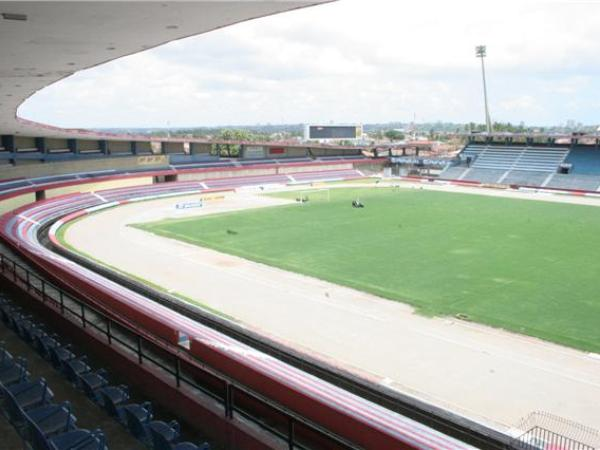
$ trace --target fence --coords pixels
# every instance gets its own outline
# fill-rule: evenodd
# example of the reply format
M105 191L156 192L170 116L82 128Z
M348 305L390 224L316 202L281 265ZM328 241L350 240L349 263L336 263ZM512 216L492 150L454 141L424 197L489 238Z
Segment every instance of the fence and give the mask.
M526 450L594 450L600 448L600 432L591 428L582 425L547 412L538 411L531 414L521 422L518 428L525 432L517 438L514 443L515 448Z
M221 405L226 419L232 419L237 415L251 422L287 443L288 449L308 450L314 448L341 449L353 449L357 447L306 418L301 416L230 378L198 361L189 362L189 358L183 358L177 353L181 350L169 352L171 345L157 338L151 339L107 316L103 313L81 301L33 272L28 268L0 252L0 274L61 315L76 325L86 329L89 334L128 355L133 362L142 365L151 365L154 369L171 376L175 388L187 387L216 401Z

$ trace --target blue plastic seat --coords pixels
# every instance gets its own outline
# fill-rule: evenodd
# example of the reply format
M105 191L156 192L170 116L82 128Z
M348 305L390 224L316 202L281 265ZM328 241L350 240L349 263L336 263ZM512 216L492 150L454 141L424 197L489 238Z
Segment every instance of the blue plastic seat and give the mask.
M124 404L125 402L129 400L129 388L125 385L118 386L107 386L99 389L98 392L101 404L110 416L118 418L118 414L117 407Z
M107 450L104 434L99 430L90 431L82 429L77 429L51 437L45 436L41 429L31 420L27 420L27 428L30 432L29 436L29 440L34 450Z
M50 350L56 347L60 347L62 345L55 335L43 334L36 339L35 344L36 347L41 356L49 360L51 356L50 355Z
M5 397L5 414L11 422L18 423L22 420L23 413L34 408L44 406L50 404L53 399L54 395L50 389L45 379L41 378L34 381L28 381L2 388L4 399Z
M50 404L26 411L23 418L25 419L25 415L38 426L43 433L47 436L63 433L76 429L76 417L72 414L70 402L65 402L61 404Z
M65 346L58 346L49 348L49 352L50 360L54 367L59 370L62 370L64 366L67 362L72 360L76 358L76 356L71 350L70 344Z
M127 405L122 408L124 415L125 423L130 433L139 440L147 444L151 443L151 438L148 427L153 417L153 412L151 402L146 402L140 405L136 404Z
M10 324L12 316L20 311L20 309L11 303L7 302L5 303L0 304L0 317L7 325Z
M90 372L78 375L77 385L81 388L88 398L97 403L101 402L99 391L102 387L108 386L107 373L103 368L94 372Z
M14 359L12 355L5 349L3 348L4 347L0 348L0 370L11 366L14 365Z
M180 427L177 421L172 421L168 424L162 421L152 421L148 426L154 450L172 450L172 443L180 436Z
M16 322L16 329L19 335L26 341L30 343L34 341L36 336L37 336L44 332L42 327L29 318L21 321Z
M63 372L69 381L76 384L80 376L91 371L91 367L87 364L87 356L83 356L70 360L64 363L63 368Z
M12 363L8 362L4 367L0 369L0 385L8 386L22 382L28 380L30 375L27 369L27 361L23 358L18 358L14 360L13 359Z
M21 336L20 330L24 322L31 322L31 316L22 312L15 312L10 318L9 322L9 326Z

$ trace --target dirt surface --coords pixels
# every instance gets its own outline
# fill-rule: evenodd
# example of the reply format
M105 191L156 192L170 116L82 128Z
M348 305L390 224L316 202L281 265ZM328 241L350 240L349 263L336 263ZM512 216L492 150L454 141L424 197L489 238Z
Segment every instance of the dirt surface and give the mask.
M287 201L259 195L257 190L248 189L234 194L216 195L201 208L176 209L175 204L198 199L198 195L145 202L110 209L83 219L69 227L65 236L68 243L99 260L133 275L149 280L172 292L194 299L233 318L240 323L279 341L398 390L509 432L523 417L534 411L546 411L596 428L600 422L600 357L513 333L451 318L427 318L414 313L411 307L358 291L141 231L126 225L172 217L184 217L280 204ZM405 188L430 189L540 200L600 205L600 199L453 186L425 185L419 183L400 183Z

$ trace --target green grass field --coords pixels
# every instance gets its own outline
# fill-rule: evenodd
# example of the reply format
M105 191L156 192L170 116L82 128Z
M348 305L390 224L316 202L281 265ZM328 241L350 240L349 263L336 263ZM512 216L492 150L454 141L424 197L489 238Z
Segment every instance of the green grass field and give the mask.
M309 194L310 201L304 205L295 204L194 218L169 220L135 226L151 232L319 278L413 305L422 313L430 315L466 314L471 320L531 335L589 351L600 352L600 208L594 207L412 189L394 189L346 188L329 190L330 202L325 201L326 192ZM351 208L351 201L358 196L366 204L364 209ZM294 199L297 193L281 194Z

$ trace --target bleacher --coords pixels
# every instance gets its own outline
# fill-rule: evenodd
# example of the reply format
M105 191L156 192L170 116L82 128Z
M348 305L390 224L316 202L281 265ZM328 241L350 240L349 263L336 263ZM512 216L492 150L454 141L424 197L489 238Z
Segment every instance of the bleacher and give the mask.
M498 183L501 178L505 173L505 170L492 169L482 168L476 168L472 167L465 172L461 179L465 181L477 181L483 183Z
M600 149L578 148L573 148L564 162L572 165L571 173L578 175L595 175L600 177Z
M600 188L600 176L591 175L563 174L556 173L552 177L544 186L550 188L561 189L580 190L595 191Z
M449 166L440 174L440 178L479 182L484 183L496 183L513 185L536 186L542 186L546 184L553 174L557 172L560 166L570 155L568 147L552 147L470 144L463 149L458 158L458 165Z
M67 383L87 397L86 409L96 409L116 423L118 428L126 430L125 437L115 437L113 450L133 450L144 447L156 450L210 450L208 443L197 445L190 442L180 442L181 433L179 424L175 421L167 422L155 419L151 402L131 403L129 388L123 385L110 384L108 372L104 369L94 370L85 355L78 355L72 346L64 343L60 337L52 333L0 293L0 319L8 329L18 336L40 356L51 365L60 376L62 383ZM56 402L53 390L44 377L37 377L29 371L27 359L14 355L0 344L0 409L3 415L13 427L22 443L22 448L30 450L108 450L111 436L98 429L79 428L76 413L69 401Z
M568 154L568 149L557 147L521 147L499 146L489 146L479 147L470 150L464 155L474 157L471 167L478 169L511 170L549 172L555 172Z
M546 172L533 171L512 170L500 181L504 184L512 185L529 186L542 186L544 183L551 175Z
M442 178L454 180L461 180L464 174L467 170L470 170L466 167L464 166L449 166L441 173L444 175L440 175Z

